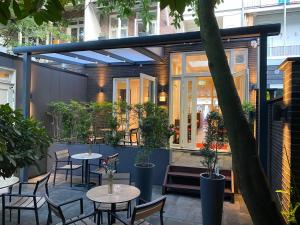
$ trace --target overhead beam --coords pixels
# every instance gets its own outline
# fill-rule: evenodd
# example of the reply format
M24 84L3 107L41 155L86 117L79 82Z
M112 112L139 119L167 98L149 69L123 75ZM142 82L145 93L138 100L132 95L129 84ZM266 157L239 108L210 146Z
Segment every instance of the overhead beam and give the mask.
M124 62L131 64L135 64L135 62L129 59L116 54L110 52L106 50L95 50L94 52L104 55L108 56L121 61Z
M105 65L107 64L111 64L104 61L97 59L95 59L91 57L84 56L79 54L73 53L59 53L59 54L75 58L91 62L92 63L96 63L94 62L100 63Z
M61 63L70 64L76 65L83 66L84 64L72 61L73 60L60 59L55 57L43 55L36 55L33 57L37 58L49 60Z
M154 60L158 62L162 62L163 60L163 58L154 53L146 48L142 47L134 47L136 48L132 48L136 51L148 57L153 59Z

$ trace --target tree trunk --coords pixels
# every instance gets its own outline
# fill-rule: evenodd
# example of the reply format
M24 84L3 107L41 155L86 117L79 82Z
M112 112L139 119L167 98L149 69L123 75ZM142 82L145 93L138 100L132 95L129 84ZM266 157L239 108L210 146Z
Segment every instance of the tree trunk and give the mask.
M280 225L285 224L284 220L276 205L268 183L259 160L256 147L256 142L243 112L241 104L227 60L224 49L214 11L215 1L211 0L199 0L199 15L201 32L201 36L209 62L209 67L217 93L219 105L221 109L228 134L229 141L232 153L233 167L240 189L253 221L254 225Z

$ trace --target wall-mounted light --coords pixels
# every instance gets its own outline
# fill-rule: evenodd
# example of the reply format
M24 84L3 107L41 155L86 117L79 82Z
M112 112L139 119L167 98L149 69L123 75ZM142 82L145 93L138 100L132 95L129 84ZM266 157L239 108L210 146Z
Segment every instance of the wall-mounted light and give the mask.
M99 87L98 91L99 93L103 93L104 92L103 87Z
M167 100L167 91L166 93L167 89L165 86L160 86L159 91L159 102L166 102Z

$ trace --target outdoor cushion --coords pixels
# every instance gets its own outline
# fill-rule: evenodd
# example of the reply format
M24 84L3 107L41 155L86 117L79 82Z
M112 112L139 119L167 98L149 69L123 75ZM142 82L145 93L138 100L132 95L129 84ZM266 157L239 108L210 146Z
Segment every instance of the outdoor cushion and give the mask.
M91 220L89 218L85 218L81 220L77 221L73 223L69 223L71 222L80 218L80 217L84 217L84 215L80 215L82 216L77 216L69 219L65 221L67 222L65 223L68 223L76 225L96 225L96 223L95 223ZM55 225L62 225L62 222L59 223Z
M110 211L111 209L111 204L102 203L97 206L97 210L106 211ZM122 203L117 203L116 206L116 211L124 211L128 209L128 203L126 202Z
M60 169L64 169L69 170L71 169L71 165L65 165L61 167L57 167ZM77 169L81 167L83 166L79 165L74 164L76 165L74 165L73 163L72 167L73 171L75 169Z
M23 196L25 197L13 197L11 202L8 203L7 208L13 207L14 208L34 208L34 201L33 197L27 197ZM40 208L45 202L46 201L44 197L36 197L37 207L38 208Z

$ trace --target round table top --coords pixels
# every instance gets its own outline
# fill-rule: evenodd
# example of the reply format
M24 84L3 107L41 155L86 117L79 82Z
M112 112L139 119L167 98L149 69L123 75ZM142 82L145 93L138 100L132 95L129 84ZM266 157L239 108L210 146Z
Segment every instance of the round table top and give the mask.
M94 153L78 153L80 154L75 154L71 156L71 158L76 159L82 160L86 160L97 159L102 157L102 154Z
M13 176L9 178L5 178L5 179L2 177L0 177L0 189L8 187L13 185L19 182L19 178L14 176Z
M113 184L113 192L112 194L108 194L108 185L106 185L98 186L89 190L86 195L91 200L95 202L102 203L109 203L107 204L117 203L128 202L139 197L140 195L140 190L134 186L122 184Z

